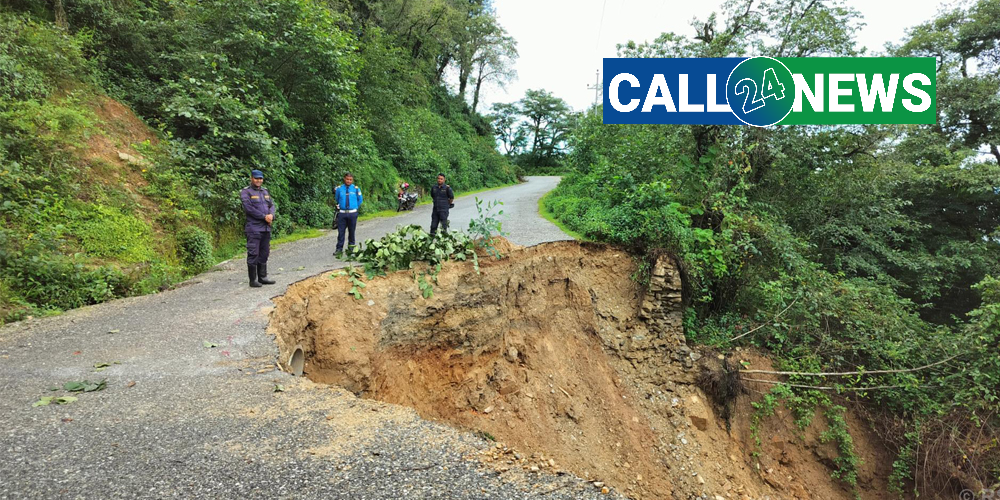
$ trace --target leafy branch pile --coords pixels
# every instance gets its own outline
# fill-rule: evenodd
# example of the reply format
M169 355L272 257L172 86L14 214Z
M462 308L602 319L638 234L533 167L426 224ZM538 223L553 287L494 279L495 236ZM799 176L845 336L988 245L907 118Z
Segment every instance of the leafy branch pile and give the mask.
M478 258L473 240L465 233L452 231L431 236L420 225L407 225L376 240L372 239L366 240L359 250L355 250L351 256L364 265L365 272L369 279L399 270L411 269L414 263L425 262L431 267L435 267L448 260L462 261L471 260L478 272Z

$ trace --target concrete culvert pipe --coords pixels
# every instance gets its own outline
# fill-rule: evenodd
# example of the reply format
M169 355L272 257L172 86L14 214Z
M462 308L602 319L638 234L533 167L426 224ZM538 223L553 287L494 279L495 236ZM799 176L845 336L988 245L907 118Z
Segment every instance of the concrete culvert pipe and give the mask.
M289 371L295 376L302 376L304 371L304 353L301 347L296 347L293 352L289 360L288 365Z

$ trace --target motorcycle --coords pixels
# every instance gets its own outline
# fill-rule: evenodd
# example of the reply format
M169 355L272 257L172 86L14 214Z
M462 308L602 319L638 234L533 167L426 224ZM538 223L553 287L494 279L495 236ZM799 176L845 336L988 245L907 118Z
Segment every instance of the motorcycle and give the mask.
M398 203L397 212L402 211L409 211L414 209L418 199L418 194L411 192L407 190L402 193L398 194Z

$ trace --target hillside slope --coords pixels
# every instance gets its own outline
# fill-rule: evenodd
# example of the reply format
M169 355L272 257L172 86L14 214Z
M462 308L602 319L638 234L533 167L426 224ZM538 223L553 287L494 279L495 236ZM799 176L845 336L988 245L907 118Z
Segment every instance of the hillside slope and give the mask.
M352 171L365 193L364 213L394 207L396 188L402 180L426 188L441 171L457 191L510 183L516 179L511 166L495 151L488 125L436 79L427 63L434 54L408 51L404 41L371 22L352 18L350 8L303 0L186 3L167 1L154 8L142 1L69 0L60 13L32 2L11 2L0 9L0 189L0 322L56 312L117 297L155 292L236 253L242 247L242 215L237 196L252 168L262 169L278 206L277 237L300 228L329 227L334 217L329 193L345 171Z

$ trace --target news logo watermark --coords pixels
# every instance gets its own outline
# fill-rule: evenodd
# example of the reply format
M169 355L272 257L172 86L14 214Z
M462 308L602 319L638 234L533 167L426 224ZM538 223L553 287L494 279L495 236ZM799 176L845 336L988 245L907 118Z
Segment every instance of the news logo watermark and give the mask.
M769 126L775 125L872 124L932 124L936 122L936 62L934 58L774 58L759 56L750 58L690 58L656 59L605 58L603 71L605 76L603 118L604 124L701 124Z
M1000 500L1000 490L992 489L981 489L978 493L968 489L963 489L959 495L959 500Z

